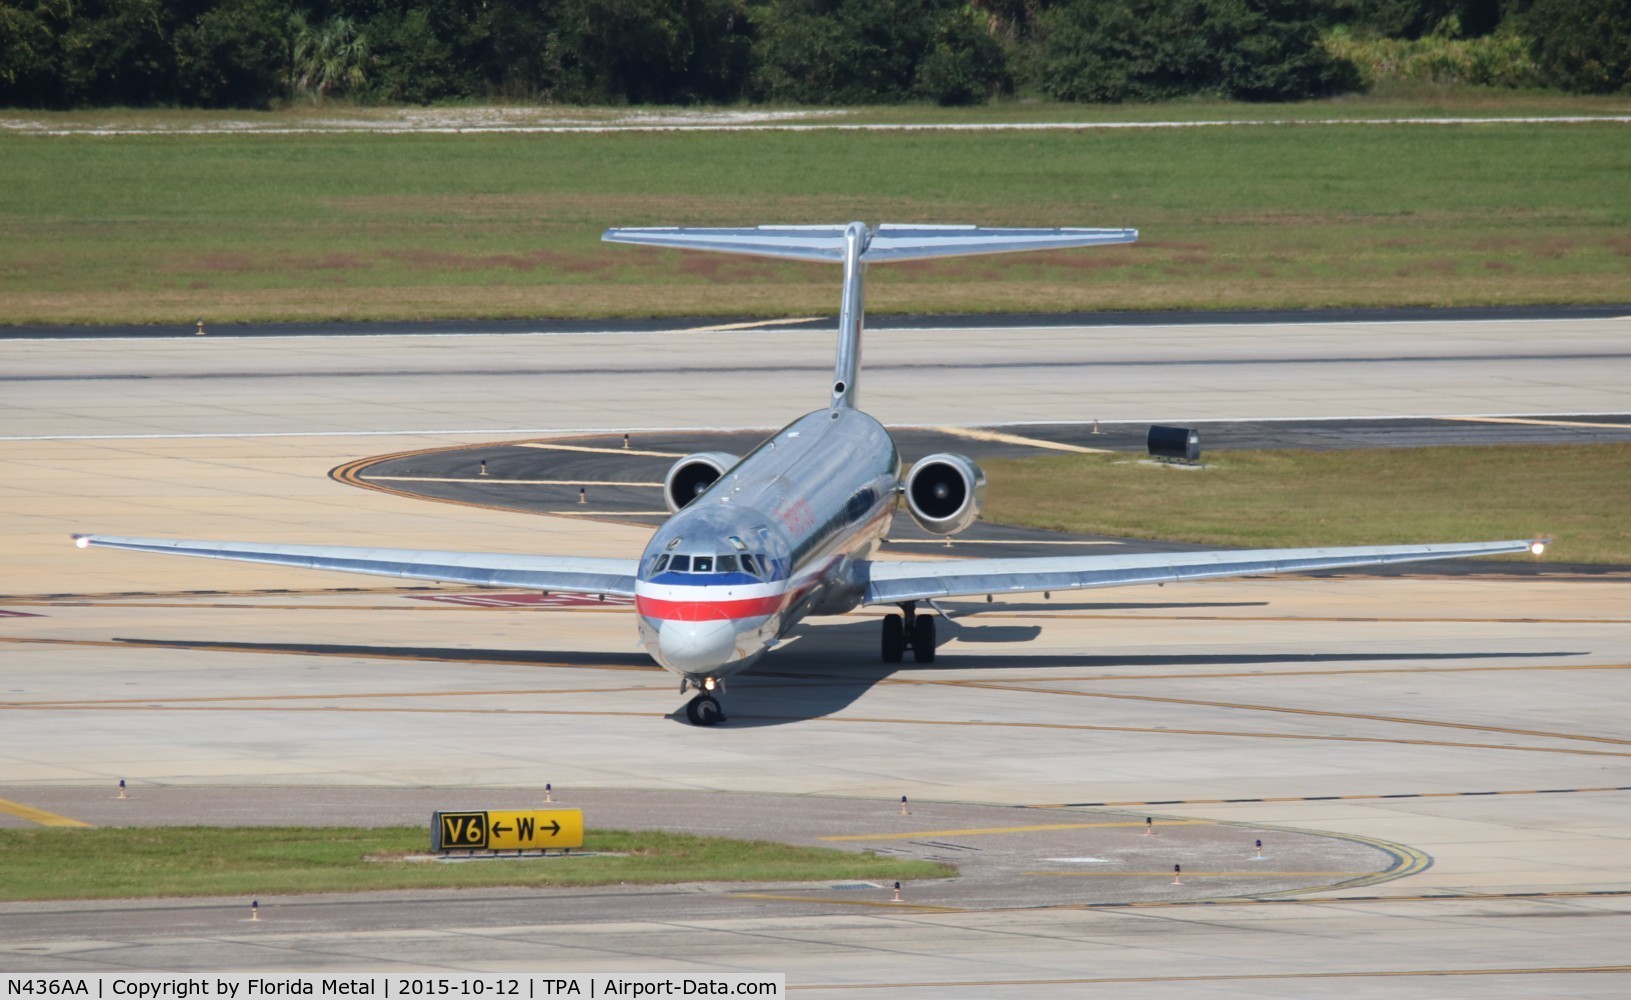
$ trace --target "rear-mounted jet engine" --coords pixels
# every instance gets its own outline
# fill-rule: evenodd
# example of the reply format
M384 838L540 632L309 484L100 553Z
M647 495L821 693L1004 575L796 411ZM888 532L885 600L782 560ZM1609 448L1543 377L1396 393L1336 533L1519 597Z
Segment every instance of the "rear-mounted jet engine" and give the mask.
M669 513L676 513L703 493L727 471L740 461L738 456L720 452L690 454L676 461L665 477L663 495Z
M932 534L949 535L959 533L972 525L980 513L986 488L986 475L972 459L957 453L939 453L920 460L913 465L902 488L908 510L920 526Z

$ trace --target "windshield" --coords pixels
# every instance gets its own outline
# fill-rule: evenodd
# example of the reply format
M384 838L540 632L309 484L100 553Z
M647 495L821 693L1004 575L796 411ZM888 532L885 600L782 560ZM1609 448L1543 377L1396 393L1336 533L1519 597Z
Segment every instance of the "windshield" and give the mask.
M744 572L758 578L764 579L769 572L768 564L763 554L741 552L712 555L660 555L652 561L650 573L654 575L666 572L687 573L717 573L722 574Z

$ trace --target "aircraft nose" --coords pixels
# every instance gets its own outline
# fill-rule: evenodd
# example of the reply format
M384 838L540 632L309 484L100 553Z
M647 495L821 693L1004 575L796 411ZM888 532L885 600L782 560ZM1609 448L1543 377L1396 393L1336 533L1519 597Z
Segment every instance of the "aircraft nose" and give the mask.
M730 620L692 621L668 620L662 623L659 632L659 647L663 661L669 668L690 673L701 673L719 668L729 660L735 648L737 636Z

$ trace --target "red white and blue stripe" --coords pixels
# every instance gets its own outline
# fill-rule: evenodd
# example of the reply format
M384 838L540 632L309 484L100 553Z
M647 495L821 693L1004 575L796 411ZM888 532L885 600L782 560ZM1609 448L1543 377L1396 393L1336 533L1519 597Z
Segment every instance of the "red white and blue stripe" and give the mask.
M638 580L635 585L636 610L641 616L658 621L704 621L756 619L775 614L783 608L787 595L787 581L765 581L745 573L705 574L663 573L649 580Z

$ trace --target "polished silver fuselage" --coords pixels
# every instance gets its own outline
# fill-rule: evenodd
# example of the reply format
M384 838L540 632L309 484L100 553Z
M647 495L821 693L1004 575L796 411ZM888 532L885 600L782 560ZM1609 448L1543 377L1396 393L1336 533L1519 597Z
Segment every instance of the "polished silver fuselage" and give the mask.
M884 538L896 509L901 465L895 443L882 425L858 409L837 407L806 414L769 438L659 529L642 556L635 590L642 642L658 662L695 683L721 678L747 667L803 618L813 614L841 614L859 605L866 588L864 568ZM710 571L724 555L752 564L759 572L672 572L662 560L680 555L710 559Z

